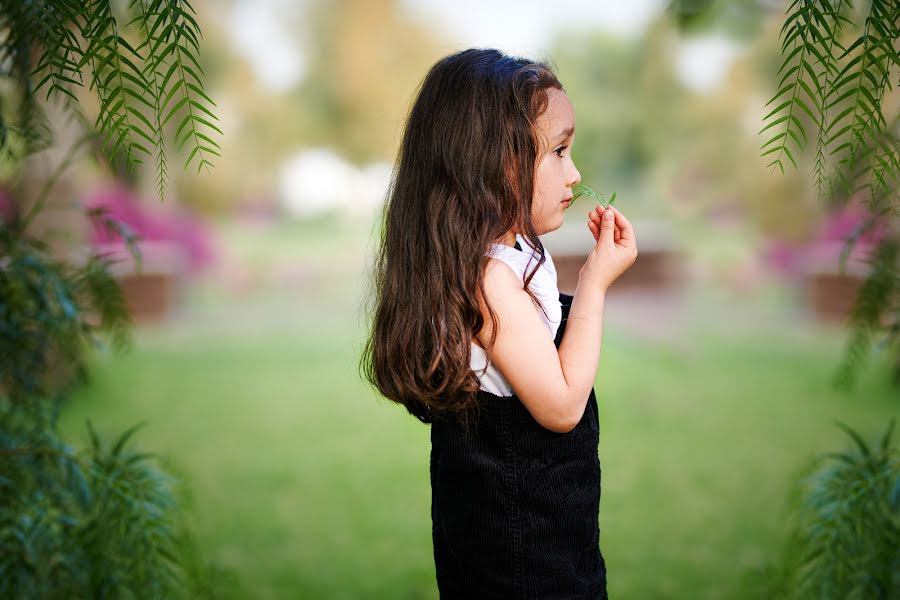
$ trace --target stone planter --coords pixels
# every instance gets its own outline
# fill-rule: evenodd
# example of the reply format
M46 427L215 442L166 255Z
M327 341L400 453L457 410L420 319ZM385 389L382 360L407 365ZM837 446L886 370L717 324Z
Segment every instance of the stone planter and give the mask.
M167 317L176 303L178 292L186 265L186 258L182 249L173 242L146 241L139 244L142 260L139 270L124 244L107 244L96 246L95 252L111 256L116 261L110 270L119 283L132 318L137 323L158 323Z
M808 252L803 261L804 289L807 304L817 320L827 323L838 324L845 324L851 315L860 287L868 275L871 267L865 262L866 254L854 251L848 259L845 272L841 273L839 267L839 258L842 244L838 243L822 244Z

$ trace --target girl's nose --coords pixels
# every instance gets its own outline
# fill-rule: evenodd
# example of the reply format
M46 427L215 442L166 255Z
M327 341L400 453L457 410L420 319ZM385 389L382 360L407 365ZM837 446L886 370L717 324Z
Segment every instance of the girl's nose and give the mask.
M570 178L570 186L577 185L581 180L581 175L577 168L573 167L573 172Z

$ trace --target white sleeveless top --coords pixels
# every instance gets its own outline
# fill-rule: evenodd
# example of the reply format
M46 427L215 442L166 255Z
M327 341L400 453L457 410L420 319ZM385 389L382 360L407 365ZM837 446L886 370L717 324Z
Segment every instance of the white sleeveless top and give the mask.
M550 340L554 340L561 321L562 310L558 290L556 269L549 252L545 246L544 253L546 261L538 268L529 284L529 288L539 301L542 306L534 305L535 309L547 327ZM517 234L516 239L523 250L500 244L492 244L486 255L501 260L512 268L520 282L524 281L526 272L530 273L534 269L538 259L537 254L524 237ZM498 396L513 396L514 392L505 378L493 364L488 364L487 355L484 349L472 342L471 349L470 367L479 378L481 389Z

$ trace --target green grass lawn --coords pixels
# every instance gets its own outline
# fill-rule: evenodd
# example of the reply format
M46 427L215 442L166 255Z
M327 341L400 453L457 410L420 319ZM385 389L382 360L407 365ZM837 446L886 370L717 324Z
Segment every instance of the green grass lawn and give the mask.
M64 413L61 426L67 439L81 447L86 441L85 418L108 439L138 421L148 421L134 438L139 448L161 454L189 482L193 497L191 519L203 558L233 575L218 582L222 598L437 598L430 535L429 431L401 408L378 399L358 378L355 367L363 335L353 293L360 283L344 274L285 300L250 303L235 309L202 305L162 328L138 330L134 349L124 356L96 355L90 384L77 391ZM881 433L898 404L887 382L888 365L880 357L866 369L859 388L848 397L828 389L827 378L841 354L844 332L815 330L800 336L698 329L677 344L643 340L610 321L606 326L596 387L600 411L600 456L603 473L600 516L601 546L607 563L610 595L616 598L759 598L752 570L777 553L785 528L787 494L796 476L815 454L845 448L845 436L831 421L838 417L872 438ZM216 310L223 324L211 328L201 315Z

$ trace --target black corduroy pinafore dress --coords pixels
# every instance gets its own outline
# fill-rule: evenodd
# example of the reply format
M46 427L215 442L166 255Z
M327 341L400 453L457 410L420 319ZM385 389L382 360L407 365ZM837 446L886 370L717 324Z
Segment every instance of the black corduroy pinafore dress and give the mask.
M592 388L581 421L572 431L562 434L545 429L532 417L517 396L503 397L479 390L480 412L476 423L467 430L451 420L431 423L430 475L432 491L432 532L437 581L441 600L595 600L607 598L605 563L600 550L598 519L601 475L598 454L599 429L596 396ZM562 318L555 341L558 348L564 332L573 296L561 293Z

